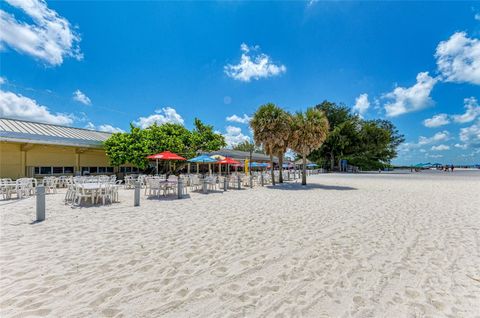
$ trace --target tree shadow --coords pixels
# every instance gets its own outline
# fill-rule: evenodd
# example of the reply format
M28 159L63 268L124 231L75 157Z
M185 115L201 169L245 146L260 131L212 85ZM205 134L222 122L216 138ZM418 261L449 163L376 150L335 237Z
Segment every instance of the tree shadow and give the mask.
M346 186L342 186L326 185L318 184L312 183L314 184L301 185L301 183L285 183L281 184L278 184L274 186L271 185L265 186L270 189L281 190L297 191L298 190L312 190L316 189L329 190L343 191L358 190L357 188Z
M183 194L181 198L179 199L177 195L172 195L162 196L164 195L158 196L148 196L144 199L151 201L175 201L185 199L189 199L191 198L190 194Z

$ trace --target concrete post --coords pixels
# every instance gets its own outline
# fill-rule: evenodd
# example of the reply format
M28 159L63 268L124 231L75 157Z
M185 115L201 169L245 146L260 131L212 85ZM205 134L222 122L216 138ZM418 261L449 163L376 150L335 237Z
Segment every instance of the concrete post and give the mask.
M237 184L238 182L237 189L240 190L241 188L241 178L239 174L237 177Z
M290 170L288 170L287 173L287 180L290 181Z
M261 185L263 188L264 184L264 176L262 172L260 176L261 176Z
M183 182L184 184L183 178L179 177L178 179L177 188L177 193L178 199L181 199L183 196L184 185Z
M36 221L39 222L45 220L45 187L42 185L36 187Z
M140 206L140 182L138 181L135 182L134 191L134 206Z
M253 177L250 173L249 182L250 189L251 188L253 188Z
M227 191L228 185L227 175L226 177L225 175L224 180L224 191Z
M202 191L205 194L209 193L208 192L207 185L207 181L205 177L203 178Z

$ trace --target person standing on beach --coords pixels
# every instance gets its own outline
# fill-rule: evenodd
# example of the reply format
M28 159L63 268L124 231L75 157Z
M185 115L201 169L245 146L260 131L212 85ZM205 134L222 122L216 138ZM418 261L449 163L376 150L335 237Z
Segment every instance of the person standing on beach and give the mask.
M455 165L451 164L451 172L455 171L454 170L454 166Z

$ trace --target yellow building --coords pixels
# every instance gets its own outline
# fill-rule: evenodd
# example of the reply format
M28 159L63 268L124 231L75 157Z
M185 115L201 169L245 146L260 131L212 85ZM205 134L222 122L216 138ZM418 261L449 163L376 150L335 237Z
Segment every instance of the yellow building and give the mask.
M0 178L41 177L48 175L77 175L87 172L91 174L110 174L118 172L135 172L135 168L127 167L115 168L109 165L109 161L102 147L102 142L110 137L110 133L56 125L10 119L0 118Z

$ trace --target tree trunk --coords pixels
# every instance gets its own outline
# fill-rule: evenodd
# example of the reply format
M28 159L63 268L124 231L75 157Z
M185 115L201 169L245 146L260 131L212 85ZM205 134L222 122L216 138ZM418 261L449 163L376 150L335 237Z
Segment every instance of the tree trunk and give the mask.
M272 185L275 186L275 182L274 169L273 156L271 153L270 158L271 174L272 181Z
M331 172L333 172L334 166L334 155L332 150L330 153L330 168Z
M283 183L283 154L282 154L280 155L279 156L279 183Z
M301 159L303 159L302 174L302 185L306 185L307 184L306 171L306 156L307 155L303 154L303 158Z

